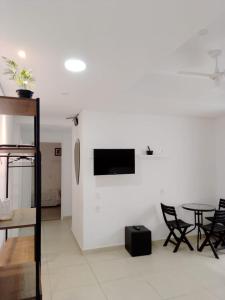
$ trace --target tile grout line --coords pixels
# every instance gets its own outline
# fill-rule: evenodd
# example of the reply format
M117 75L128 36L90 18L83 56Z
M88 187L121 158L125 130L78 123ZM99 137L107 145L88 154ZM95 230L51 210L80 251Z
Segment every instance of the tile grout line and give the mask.
M146 284L147 282L147 286L148 284L156 293L160 298L160 299L164 300L168 300L167 299L163 298L159 293L157 289L149 282L144 278L143 279Z
M106 300L110 300L109 299L101 285L101 284L97 276L92 268L92 267L87 258L84 254L82 254L84 257L87 264L95 279L97 283L97 284L102 292L102 293Z
M49 282L49 286L50 284L49 289L50 294L49 297L50 295L50 300L52 300L52 287L51 278L50 274L49 269L48 259L46 254L44 254L46 260L45 262L47 266L47 273L48 277L47 275ZM46 234L44 230L43 229L43 234L42 234L43 236L44 241L46 239L45 234ZM42 291L42 297L43 295L43 289Z
M111 299L107 292L104 288L105 283L118 281L122 279L130 278L129 273L133 273L131 271L126 275L117 278L105 280L103 276L103 280L99 277L98 270L95 270L95 263L103 263L103 268L108 261L113 261L118 259L114 257L109 256L109 260L107 256L94 257L93 259L84 254L85 253L80 252L80 255L83 257L84 261L83 263L91 273L93 277L93 284L84 284L77 286L77 288L82 287L94 285L100 289L99 291L103 297L107 300ZM206 298L211 297L215 297L211 299L222 299L216 293L214 288L206 288L204 293L204 285L201 285L198 292L193 290L188 290L183 293L168 297L168 293L163 296L159 294L160 290L156 288L154 283L143 275L140 268L140 272L138 272L138 277L142 279L143 282L152 288L153 291L158 295L159 299L166 300L177 300L184 297L191 297L197 293L204 295L206 292ZM49 299L53 300L52 279L50 273L50 264L51 260L47 254L43 250L43 254L46 259L45 261L46 267L46 278L48 278L50 289L46 288L46 296L50 297ZM196 259L190 260L193 265L197 266L197 276L200 268L206 266L210 271L209 267L214 266L214 262L212 259L212 264L206 257L199 256L197 261ZM175 261L181 261L184 257L184 262L183 266L185 267L188 262L189 265L189 259L194 256L189 256L189 252L184 251L184 253L178 254ZM48 240L48 236L50 236L51 232L47 226L43 226L42 236L43 238L43 244L45 244L45 241ZM212 269L214 272L213 275L219 266L219 270L225 267L224 263L221 258L221 264ZM66 233L70 231L70 225L66 223L63 229ZM195 268L192 270L190 267L185 273L189 278L190 272L195 272ZM156 258L156 263L158 259L161 259L161 255L165 253L158 252ZM119 259L127 261L131 259L130 257L118 257ZM66 254L63 249L60 249L58 253L61 254ZM167 253L166 259L171 259L173 258L172 254L171 256ZM77 247L69 245L71 249L75 249ZM206 277L205 281L208 282L210 277ZM220 278L224 272L222 269ZM142 269L142 259L140 267ZM58 227L56 225L56 232ZM60 267L60 260L58 264ZM120 254L123 255L123 253ZM136 265L139 266L139 264ZM76 265L73 266L76 267ZM139 268L136 269L139 270Z
M97 285L100 289L105 299L108 300L108 298L101 286L96 275L92 269L90 264L88 260L84 254L80 253L83 258L84 258L85 262L85 264L82 264L87 266L91 272L97 284ZM50 296L51 300L53 299L52 285L51 276L49 269L48 259L46 254L44 254L46 257L46 262L47 266L48 276L50 283ZM90 286L90 284L83 284L79 286L77 286L77 288L81 287ZM46 238L46 233L44 233L43 235L44 241ZM68 231L70 230L69 225L67 229ZM81 264L80 264L78 265L83 265Z

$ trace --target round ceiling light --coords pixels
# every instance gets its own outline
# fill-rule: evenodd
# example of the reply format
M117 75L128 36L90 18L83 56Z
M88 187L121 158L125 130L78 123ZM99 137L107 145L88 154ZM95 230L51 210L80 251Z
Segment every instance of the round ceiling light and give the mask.
M21 58L25 59L26 58L26 54L24 50L19 50L18 52L18 56Z
M86 69L86 65L82 60L76 59L68 59L67 61L66 59L64 66L65 64L65 68L69 71L74 72L81 72L85 70Z

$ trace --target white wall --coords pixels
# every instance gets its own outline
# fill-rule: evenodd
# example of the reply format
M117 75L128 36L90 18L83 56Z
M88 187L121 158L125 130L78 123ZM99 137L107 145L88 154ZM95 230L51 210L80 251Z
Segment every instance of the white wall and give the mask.
M214 121L206 119L124 114L89 112L84 111L82 115L82 127L79 133L82 147L81 152L81 170L82 184L78 195L73 193L73 201L79 201L80 205L76 208L81 207L80 211L73 211L73 219L80 215L81 224L75 224L76 220L73 220L73 231L76 237L78 231L82 242L80 245L83 250L107 246L124 244L124 225L144 224L151 229L154 240L164 238L167 232L165 225L162 220L162 216L160 208L160 201L177 206L186 202L217 202L216 195L216 184L215 179L216 171L214 151L215 146L214 135ZM136 175L93 176L93 148L136 148ZM151 160L140 155L148 145L156 151L161 150L165 158ZM184 216L184 211L180 207L179 212ZM192 215L188 214L188 218L192 220Z
M83 202L84 176L84 174L82 166L84 165L86 157L85 158L84 152L85 146L83 142L83 113L81 113L79 117L79 126L77 127L73 126L72 131L72 231L81 249L83 249L83 217L84 213ZM80 162L81 168L80 173L79 184L76 183L74 164L74 149L75 143L78 138L80 139Z
M61 213L62 217L71 216L72 208L71 202L72 198L71 180L71 174L72 170L71 159L72 154L71 151L72 148L71 143L72 138L71 137L71 128L58 128L55 126L41 126L40 142L44 142L57 143L61 143L62 147L62 154L61 161L62 165L61 174ZM23 128L22 137L24 143L31 142L32 138L32 132L30 128ZM28 196L27 194L24 190L24 195Z
M221 117L216 120L215 124L216 140L215 148L213 153L215 153L217 177L216 176L217 182L217 198L225 198L225 117Z

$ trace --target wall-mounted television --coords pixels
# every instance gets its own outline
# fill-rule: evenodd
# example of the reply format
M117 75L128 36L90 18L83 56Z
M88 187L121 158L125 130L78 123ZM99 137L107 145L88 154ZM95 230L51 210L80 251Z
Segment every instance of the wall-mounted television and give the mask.
M135 172L135 149L94 149L94 175L106 175L127 174L134 174Z

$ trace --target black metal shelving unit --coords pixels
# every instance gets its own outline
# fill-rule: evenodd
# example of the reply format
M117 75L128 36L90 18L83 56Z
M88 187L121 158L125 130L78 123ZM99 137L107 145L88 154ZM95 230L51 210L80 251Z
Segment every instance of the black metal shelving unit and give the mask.
M6 234L6 240L3 246L0 250L0 298L5 300L10 299L42 299L41 284L41 163L40 140L40 102L39 98L35 99L30 99L10 97L0 96L0 115L27 116L33 117L34 123L34 145L0 145L0 156L6 159L8 173L9 161L12 158L18 158L22 159L33 158L34 170L34 207L28 208L19 208L15 210L12 219L7 221L0 221L0 230L5 230ZM24 227L34 227L34 235L27 237L8 238L8 230L16 228L22 228ZM8 191L8 187L6 187L6 192Z

